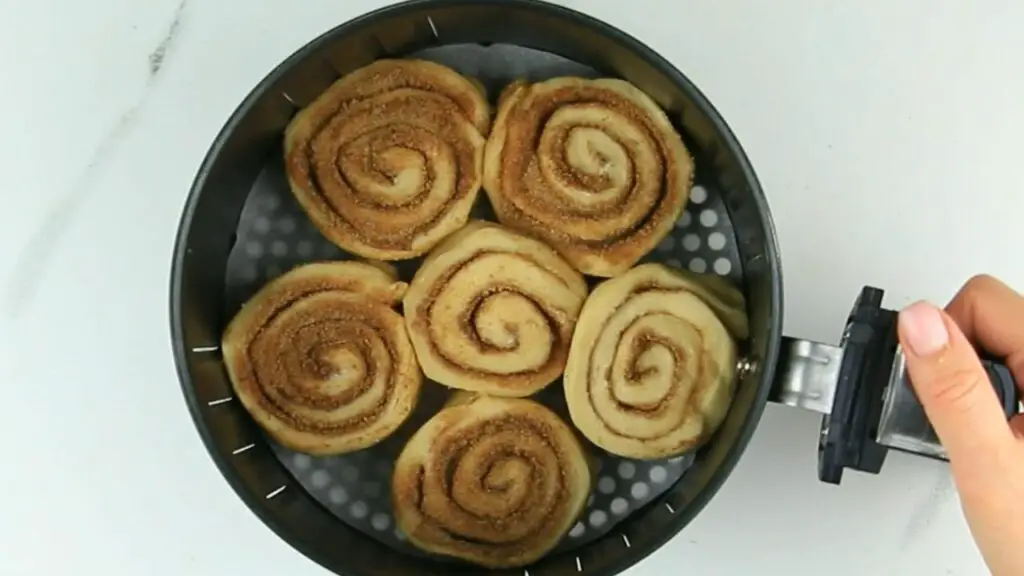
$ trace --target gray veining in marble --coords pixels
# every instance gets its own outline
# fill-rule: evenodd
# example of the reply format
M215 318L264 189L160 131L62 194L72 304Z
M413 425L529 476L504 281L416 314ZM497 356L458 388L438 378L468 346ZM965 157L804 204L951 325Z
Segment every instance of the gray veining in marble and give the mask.
M156 75L160 70L163 64L164 59L177 34L181 22L181 18L188 0L181 0L175 12L171 23L165 36L149 56L150 73L151 77Z
M32 299L41 276L47 267L63 237L83 203L87 201L95 191L94 181L98 172L131 130L139 113L151 94L156 80L180 30L188 0L181 0L178 5L167 28L167 32L156 47L148 56L150 74L139 98L122 113L111 129L104 134L83 171L49 208L38 227L31 235L27 244L17 257L10 276L11 280L5 290L3 306L3 316L14 320Z

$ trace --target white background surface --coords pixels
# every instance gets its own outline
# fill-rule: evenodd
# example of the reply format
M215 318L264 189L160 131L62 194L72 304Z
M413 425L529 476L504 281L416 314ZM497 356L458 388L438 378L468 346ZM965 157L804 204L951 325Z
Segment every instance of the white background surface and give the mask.
M385 1L189 0L118 0L1 2L0 38L2 133L0 210L0 378L5 400L0 429L4 450L0 484L0 575L326 575L278 539L238 501L208 459L186 413L173 369L168 334L168 271L177 219L193 175L213 137L241 98L280 60L326 29ZM745 146L769 196L784 255L787 334L834 342L854 297L865 283L887 288L887 303L897 307L921 296L944 302L971 273L987 271L1023 288L1019 219L1024 212L1024 172L1019 168L1024 119L1024 81L1019 72L1023 3L916 0L695 2L577 0L569 3L638 36L681 68L713 101ZM771 406L743 462L703 514L674 540L628 574L959 575L984 573L943 465L893 454L879 477L849 474L839 488L816 481L815 444L817 417ZM160 70L151 74L149 57L173 29Z

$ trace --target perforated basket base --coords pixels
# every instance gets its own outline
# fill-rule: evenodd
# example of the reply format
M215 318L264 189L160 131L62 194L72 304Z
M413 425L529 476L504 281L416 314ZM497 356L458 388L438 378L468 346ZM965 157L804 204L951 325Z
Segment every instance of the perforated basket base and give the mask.
M347 524L404 553L419 554L395 525L388 496L392 465L408 438L443 405L449 393L445 387L428 381L416 413L394 435L374 447L354 453L330 457L310 457L270 443L279 459L307 492ZM318 260L346 259L352 257L331 244L314 228L291 195L284 176L281 154L276 154L260 175L243 209L226 273L226 311L229 317L267 281L300 264ZM693 463L693 454L666 460L643 461L618 458L588 444L598 463L598 475L586 511L557 549L567 550L581 546L607 533L621 520L668 490ZM738 284L743 280L739 256L729 216L713 182L704 180L699 172L688 204L671 233L644 261L659 261L669 266L727 276ZM483 82L493 100L503 86L515 78L540 79L564 75L597 77L595 70L551 54L510 45L456 45L425 50L412 56L437 61ZM534 397L568 419L560 382L555 383ZM402 278L409 281L419 264L419 259L396 263ZM481 193L474 216L494 220L485 196Z

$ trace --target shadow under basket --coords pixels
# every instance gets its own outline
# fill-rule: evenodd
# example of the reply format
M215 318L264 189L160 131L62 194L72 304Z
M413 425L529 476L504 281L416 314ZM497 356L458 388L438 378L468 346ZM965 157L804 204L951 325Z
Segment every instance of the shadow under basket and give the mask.
M766 402L780 338L781 301L777 250L764 197L739 145L709 103L675 68L637 41L604 24L570 10L527 0L495 1L424 1L395 5L340 26L308 44L274 70L246 97L215 141L195 181L181 223L173 263L171 295L172 330L176 362L190 411L213 459L239 496L272 530L309 558L342 576L410 576L452 574L610 575L619 573L647 556L683 528L705 505L731 471L753 433ZM493 98L513 79L537 80L556 76L619 77L634 83L665 108L696 160L696 178L690 201L670 234L645 260L725 276L745 291L752 334L740 350L749 369L739 372L734 403L723 425L709 443L696 452L668 460L638 461L616 457L587 445L599 463L593 494L579 522L552 553L530 567L493 571L425 555L411 546L395 525L387 497L391 468L406 439L446 400L445 387L428 382L416 414L396 434L375 447L342 456L313 457L288 450L268 440L234 397L219 352L220 333L241 304L266 282L301 263L351 257L324 239L308 220L288 190L283 171L282 134L291 117L341 75L382 57L410 56L436 61L479 80ZM566 414L559 381L536 397L560 414ZM420 261L398 262L401 277L408 281ZM482 193L474 214L487 218L491 211Z

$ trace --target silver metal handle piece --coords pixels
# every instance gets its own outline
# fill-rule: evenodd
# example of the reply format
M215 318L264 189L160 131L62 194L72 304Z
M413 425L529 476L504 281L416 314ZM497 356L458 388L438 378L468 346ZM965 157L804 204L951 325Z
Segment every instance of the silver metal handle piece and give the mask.
M947 460L947 454L930 424L922 407L907 380L906 359L901 349L898 348L883 398L883 406L876 434L876 440L879 444L895 449L916 454Z
M831 413L835 394L839 379L843 348L816 342L785 337L782 344L777 371L770 401L793 407L805 409L827 415Z

